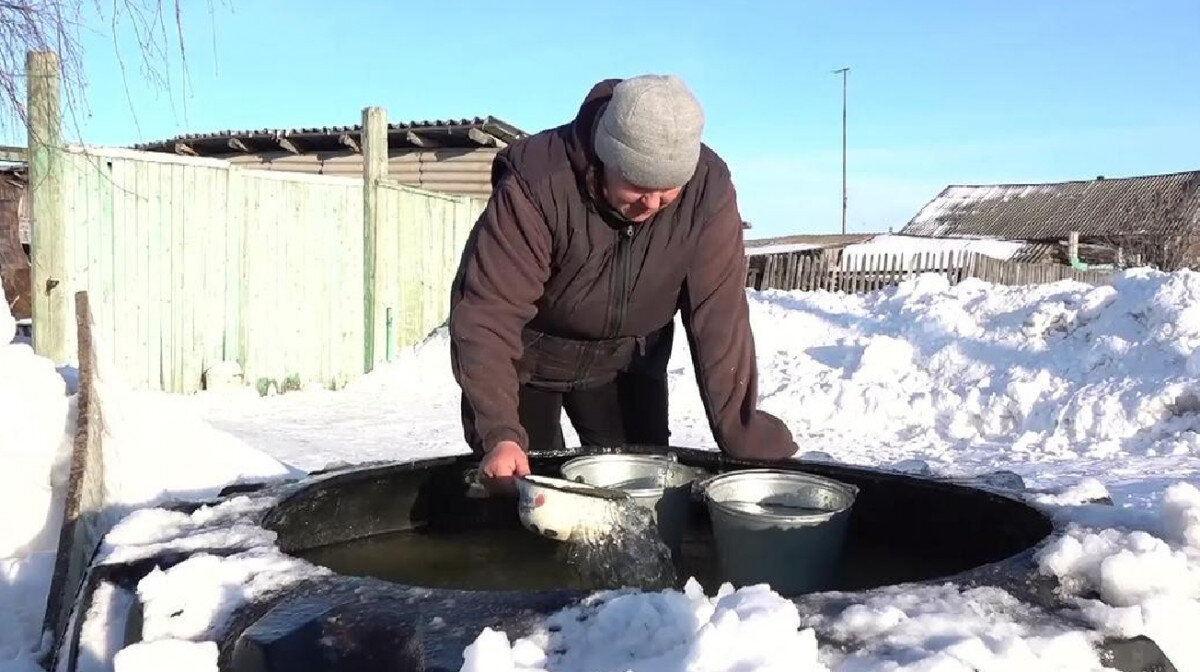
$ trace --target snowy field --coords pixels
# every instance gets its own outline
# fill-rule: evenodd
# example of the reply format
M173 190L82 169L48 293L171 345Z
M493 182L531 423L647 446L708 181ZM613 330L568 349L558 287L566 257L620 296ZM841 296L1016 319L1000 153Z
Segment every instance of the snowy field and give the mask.
M1071 525L1038 553L1041 572L1058 577L1077 610L1075 627L1047 622L1029 605L998 589L902 586L855 594L818 618L760 586L706 596L693 586L683 592L602 594L549 620L542 631L522 639L486 630L468 652L465 671L637 672L808 670L1101 670L1091 643L1106 635L1154 637L1180 671L1200 670L1200 645L1190 633L1200 625L1200 426L1200 274L1132 271L1107 288L1072 283L1010 288L970 280L952 288L932 274L871 295L751 292L751 312L758 349L762 406L787 421L807 457L964 478L1008 469L1023 477L1029 498ZM183 397L123 391L110 377L103 396L114 417L110 493L127 511L182 492L201 495L232 481L282 477L327 466L464 452L445 333L439 333L341 392L305 391L261 399L252 393ZM61 454L71 404L50 364L16 344L0 351L0 457L6 466L0 485L0 605L0 670L30 670L39 647L37 597L48 579L49 519L16 526L11 507L45 513L63 477ZM301 572L297 561L262 553L220 561L212 557L149 576L138 589L147 606L149 641L116 656L119 669L215 669L215 647L202 643L212 628L163 627L153 617L188 595L189 617L209 624L232 607L215 596L230 585L266 585ZM682 336L671 364L673 444L712 446ZM143 511L120 525L117 535L133 540L163 537L162 528L194 523ZM1108 494L1115 506L1081 503Z

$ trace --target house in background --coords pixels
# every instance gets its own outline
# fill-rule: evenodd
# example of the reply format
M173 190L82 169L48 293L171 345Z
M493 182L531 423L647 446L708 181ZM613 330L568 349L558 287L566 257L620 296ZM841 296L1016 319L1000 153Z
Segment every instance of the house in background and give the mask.
M1010 259L1020 262L1127 266L1148 264L1168 270L1200 263L1200 170L1172 174L1040 184L948 186L901 230L902 234L924 237L1024 241L1025 246ZM1069 241L1073 231L1078 234L1078 251L1074 260L1070 258Z
M497 118L489 116L475 119L424 121L389 124L387 134L389 152L388 177L410 186L458 195L486 198L491 194L491 165L497 152L509 144L526 136L525 132ZM246 168L356 177L362 176L362 126L228 131L184 135L167 140L136 145L135 149L223 159Z

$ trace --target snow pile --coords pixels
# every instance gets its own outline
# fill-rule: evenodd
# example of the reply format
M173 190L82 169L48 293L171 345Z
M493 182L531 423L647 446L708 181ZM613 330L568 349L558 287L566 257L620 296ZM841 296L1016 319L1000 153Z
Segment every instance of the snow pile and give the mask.
M712 672L818 672L826 669L817 659L817 643L812 629L800 630L800 617L795 605L762 585L735 590L726 583L713 598L706 597L697 582L690 580L683 592L667 591L656 593L598 593L577 606L552 615L539 631L510 645L506 634L486 629L464 653L463 672L669 672L680 670Z
M906 459L923 459L935 473L973 476L986 470L1011 469L1034 488L1093 474L1097 460L1124 469L1129 455L1153 459L1152 470L1169 474L1200 453L1200 344L1200 273L1136 271L1121 275L1113 288L1069 282L1009 288L971 280L952 287L939 275L923 275L877 293L848 296L825 292L748 292L759 363L761 405L787 422L805 453L825 453L842 462L889 466ZM212 424L297 467L314 470L335 463L422 457L466 452L459 422L459 390L449 370L449 338L442 329L392 363L339 392L299 392L263 399L251 395L199 395L202 412ZM685 335L679 327L669 370L672 443L715 448L696 385ZM179 401L161 395L138 398L140 406L168 408ZM1068 465L1066 470L1044 470L1037 466L1048 459ZM564 422L568 442L575 439L571 426ZM846 418L871 418L871 422L846 422ZM1145 469L1128 475L1144 479Z
M988 587L965 590L953 585L886 588L861 596L830 595L831 601L845 597L852 601L821 614L801 615L793 604L762 585L735 590L725 585L714 598L706 598L694 582L682 592L597 594L580 605L555 614L534 634L511 643L503 632L485 629L465 652L462 672L734 672L828 670L843 672L887 669L892 671L1055 670L1061 672L1095 672L1103 669L1089 635L1025 604L1000 589ZM814 629L819 629L833 644L818 651Z
M137 592L144 609L143 641L179 639L202 641L216 639L233 611L259 596L276 591L306 577L327 572L284 554L273 548L258 548L223 557L199 553L165 570L154 570L139 582Z
M1145 635L1156 641L1179 670L1200 669L1200 644L1195 640L1194 629L1200 621L1200 490L1191 484L1179 483L1168 489L1162 501L1156 535L1144 530L1091 530L1076 526L1042 550L1038 558L1040 570L1059 579L1063 593L1074 597L1084 616L1103 632L1124 637Z
M939 586L916 586L879 589L863 597L853 596L854 602L832 616L806 618L836 645L823 651L833 672L853 672L864 670L920 671L937 670L969 672L975 670L1045 670L1089 672L1103 668L1086 633L1062 624L999 589L991 587L965 589L949 584Z
M891 289L867 295L845 296L822 292L752 294L751 309L759 361L761 406L785 419L804 449L819 449L844 461L883 464L918 456L939 471L967 471L1005 466L1027 477L1034 471L1021 466L1043 461L1123 459L1130 455L1171 458L1200 456L1200 283L1200 273L1139 271L1122 274L1113 287L1064 282L1022 287L1002 287L971 280L952 287L941 276L925 275ZM673 442L712 444L685 347L677 347L672 362ZM846 418L870 418L872 422L845 422Z
M0 641L0 668L15 670L36 669L35 660L44 652L48 642L41 629L55 557L68 478L76 409L62 374L50 360L36 355L28 344L11 343L16 327L0 292L0 371L0 513ZM101 405L107 513L111 519L136 506L178 498L211 496L230 482L278 478L294 473L279 462L202 422L193 410L183 406L176 412L143 413L129 402L119 384L104 379L97 383L95 400ZM102 343L97 341L100 371L104 372Z
M305 578L329 574L327 570L284 554L274 545L276 534L256 525L259 515L275 501L267 497L255 498L242 496L199 508L190 514L162 509L141 509L125 517L106 535L99 556L100 564L126 563L167 553L196 552L185 560L166 569L154 569L139 581L135 590L142 609L142 643L116 652L117 670L169 669L216 670L215 647L232 612L260 596L282 589ZM98 661L106 659L115 645L97 634L84 643ZM203 552L210 549L221 549L221 555Z
M201 506L190 514L166 509L147 508L133 512L124 518L106 534L98 554L99 562L112 564L133 562L169 551L177 552L211 548L251 548L274 545L276 534L257 525L258 516L275 502L270 498L254 498L241 496L229 499L212 506Z
M0 668L16 670L33 669L35 658L46 648L41 628L62 515L63 492L67 478L73 426L73 400L67 397L65 384L50 361L36 355L27 344L10 343L15 335L15 324L0 290L0 424L0 613Z
M216 642L194 642L179 640L159 640L151 642L135 644L118 652L113 660L114 672L160 672L165 669L170 669L176 672L217 672L218 648Z
M140 506L154 505L173 499L200 500L216 495L221 488L232 483L270 481L299 475L274 458L225 432L215 429L186 404L159 405L149 412L138 403L138 395L130 391L119 374L110 364L109 349L102 335L97 333L93 340L97 355L95 389L102 419L105 501L119 514Z
M1079 482L1057 493L1043 494L1038 495L1034 498L1038 503L1051 506L1078 506L1096 502L1111 501L1111 495L1103 483L1095 478L1085 478Z

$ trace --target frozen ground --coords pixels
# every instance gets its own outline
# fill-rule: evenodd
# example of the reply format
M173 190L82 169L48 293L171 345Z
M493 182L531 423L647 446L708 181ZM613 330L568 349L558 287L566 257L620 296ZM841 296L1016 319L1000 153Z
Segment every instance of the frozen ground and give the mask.
M647 672L751 670L1093 670L1101 666L1087 642L1106 634L1154 636L1181 670L1200 670L1200 654L1188 633L1200 619L1200 490L1200 329L1200 275L1188 272L1166 275L1138 271L1123 275L1113 288L1068 283L1008 289L971 280L953 288L933 275L879 293L851 297L822 293L751 293L751 309L758 349L762 406L786 420L809 457L948 475L979 475L1003 469L1017 472L1055 516L1073 523L1068 533L1047 545L1039 559L1043 572L1060 577L1086 627L1072 629L1047 623L1018 599L995 589L893 588L858 596L831 615L800 614L765 588L709 596L687 593L601 595L578 608L593 614L586 626L563 627L514 642L502 633L482 632L464 669ZM252 395L176 397L110 392L130 412L123 446L161 440L154 485L127 469L126 502L156 501L176 489L200 491L224 481L368 461L462 452L457 390L449 374L446 336L436 334L395 362L340 392L299 392L265 399ZM139 588L151 614L189 594L200 623L229 607L198 599L208 589L216 593L294 568L281 558L252 556L222 562L196 561L171 582L160 577ZM671 364L673 442L679 445L712 446L682 339ZM211 649L169 642L204 640L204 628L164 628L161 645L148 644L123 655L129 670L154 665L155 656L194 650L200 670ZM37 627L20 638L0 637L0 660L29 661ZM201 444L222 445L221 468L206 467ZM809 628L831 634L848 649L816 647ZM1116 507L1076 506L1097 494L1111 494ZM28 468L53 473L44 454ZM177 471L196 473L188 483Z

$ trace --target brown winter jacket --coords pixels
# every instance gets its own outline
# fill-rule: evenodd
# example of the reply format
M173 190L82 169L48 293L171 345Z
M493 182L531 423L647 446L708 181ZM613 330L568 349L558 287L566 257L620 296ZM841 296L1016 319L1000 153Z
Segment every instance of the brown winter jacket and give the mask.
M606 80L593 88L573 122L520 140L498 154L492 169L493 193L466 246L452 291L450 326L453 370L464 394L476 450L489 450L503 439L528 447L528 438L518 419L518 390L521 383L556 390L602 385L631 367L664 376L669 343L674 313L681 310L702 398L718 447L736 457L782 458L797 450L788 429L776 418L757 410L757 370L744 286L745 270L741 220L727 165L705 145L696 172L676 201L642 224L631 224L613 212L599 194L600 163L592 148L592 131L618 80Z

